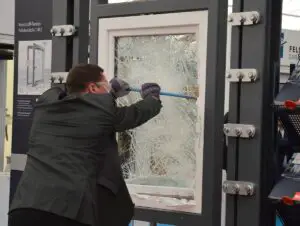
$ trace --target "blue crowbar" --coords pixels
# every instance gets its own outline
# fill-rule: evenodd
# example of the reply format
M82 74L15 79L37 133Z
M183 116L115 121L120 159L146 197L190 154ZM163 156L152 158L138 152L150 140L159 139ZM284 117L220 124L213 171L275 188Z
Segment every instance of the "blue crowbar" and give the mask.
M160 95L167 96L182 98L189 99L196 99L194 100L198 99L195 97L182 94L178 93L166 92L160 92ZM135 92L141 92L141 89L130 87L129 90Z

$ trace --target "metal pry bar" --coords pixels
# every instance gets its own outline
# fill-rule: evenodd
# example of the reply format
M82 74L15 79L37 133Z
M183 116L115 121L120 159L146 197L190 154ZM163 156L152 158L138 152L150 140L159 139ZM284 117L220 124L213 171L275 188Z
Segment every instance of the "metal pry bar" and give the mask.
M194 99L196 100L197 98L193 96L190 96L178 93L166 92L160 92L160 95L167 96L182 98L187 99ZM141 89L137 88L130 87L129 90L135 92L141 92Z

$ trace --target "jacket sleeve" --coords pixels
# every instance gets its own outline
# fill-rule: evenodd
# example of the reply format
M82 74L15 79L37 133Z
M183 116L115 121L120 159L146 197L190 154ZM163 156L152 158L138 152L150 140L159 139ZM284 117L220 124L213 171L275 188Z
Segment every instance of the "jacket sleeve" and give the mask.
M116 132L122 132L129 129L132 129L141 125L145 123L154 117L159 114L162 107L161 101L156 99L152 97L147 97L147 98L129 106L123 107L115 107L114 122L115 122L114 127Z

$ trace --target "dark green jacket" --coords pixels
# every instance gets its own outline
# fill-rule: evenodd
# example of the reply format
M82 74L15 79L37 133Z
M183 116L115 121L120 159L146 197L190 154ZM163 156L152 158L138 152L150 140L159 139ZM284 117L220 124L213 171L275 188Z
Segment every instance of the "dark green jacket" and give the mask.
M10 211L21 208L32 208L49 212L75 220L85 224L96 225L98 211L96 202L97 190L97 184L104 186L116 194L124 181L122 176L117 144L115 133L137 127L157 115L160 111L162 106L160 101L150 97L140 101L128 107L117 107L113 98L110 94L97 95L93 94L84 94L65 97L61 100L57 100L58 95L50 89L40 100L35 108L29 143L29 148L26 166L13 198Z

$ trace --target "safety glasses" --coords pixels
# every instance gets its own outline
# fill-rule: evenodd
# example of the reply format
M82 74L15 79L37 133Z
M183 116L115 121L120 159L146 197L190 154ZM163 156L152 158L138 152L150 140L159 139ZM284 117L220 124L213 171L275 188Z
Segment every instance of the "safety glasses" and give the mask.
M109 82L96 82L94 84L99 88L102 86L109 94L111 90L111 84L110 86Z

